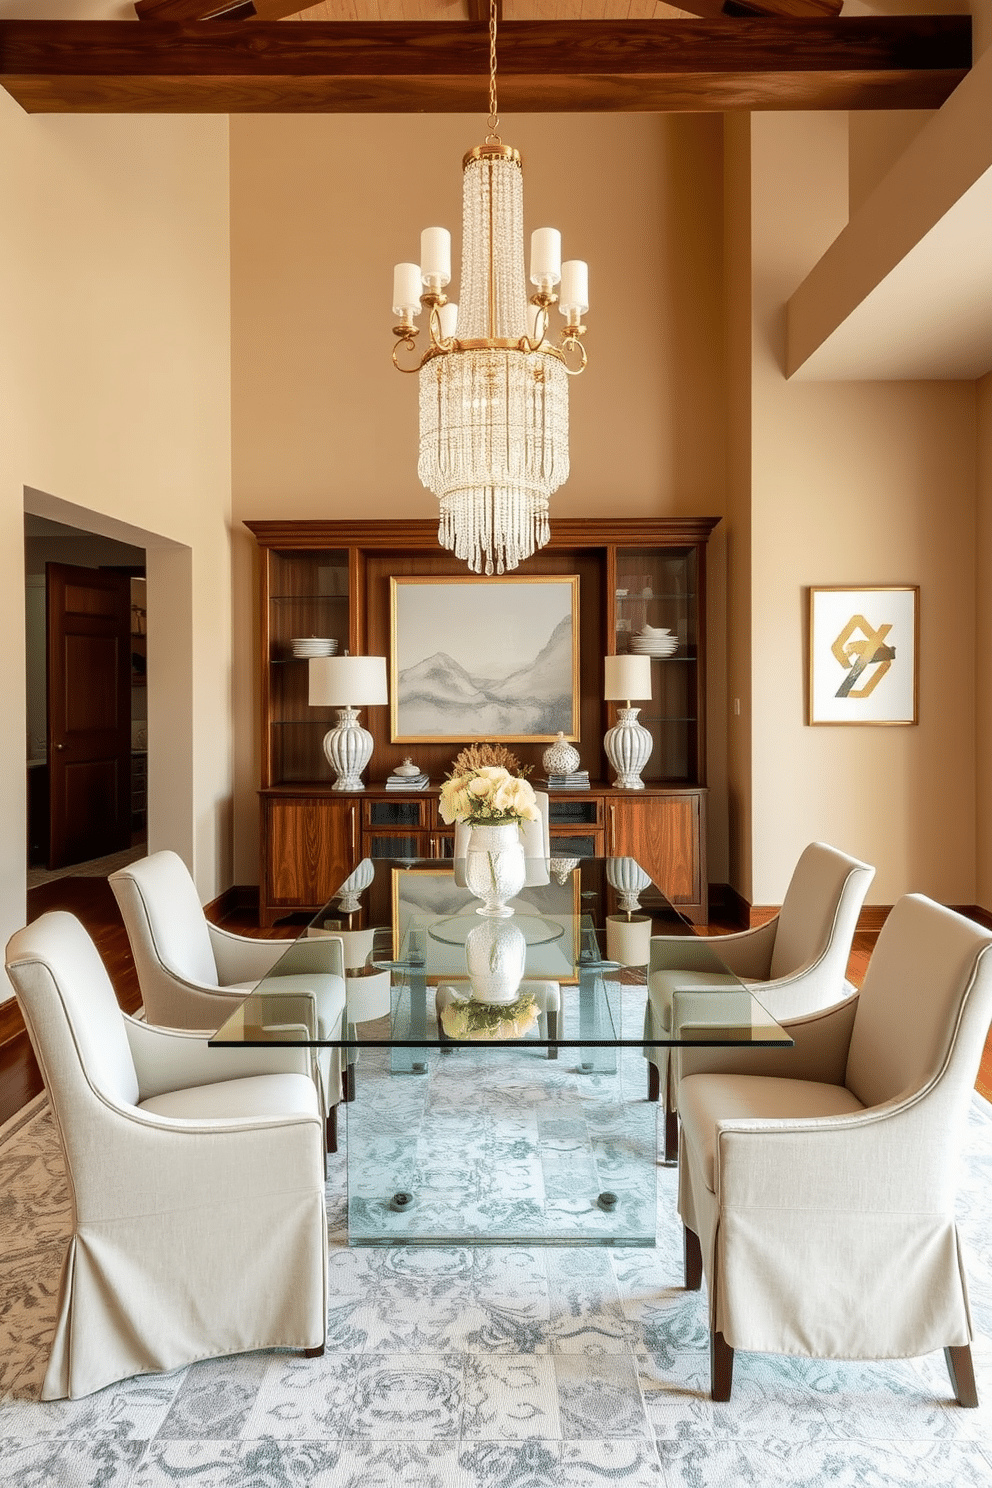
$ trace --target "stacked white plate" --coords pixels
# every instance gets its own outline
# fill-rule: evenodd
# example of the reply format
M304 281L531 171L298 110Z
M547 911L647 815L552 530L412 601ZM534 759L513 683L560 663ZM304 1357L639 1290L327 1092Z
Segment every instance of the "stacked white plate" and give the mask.
M326 638L308 637L306 638L293 638L291 642L292 656L300 658L312 658L330 656L336 654L338 643L336 639Z
M630 649L633 654L645 655L664 658L671 656L677 651L679 643L677 636L673 635L666 629L647 627L642 631L631 636Z

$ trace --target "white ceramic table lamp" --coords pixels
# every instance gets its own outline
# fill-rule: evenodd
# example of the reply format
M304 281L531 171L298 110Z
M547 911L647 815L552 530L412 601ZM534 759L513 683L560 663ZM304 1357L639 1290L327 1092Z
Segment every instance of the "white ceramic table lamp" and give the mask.
M338 707L338 723L324 737L323 746L326 757L337 774L333 789L345 791L357 791L365 788L361 775L371 759L373 748L373 736L358 723L358 711L361 706L380 705L388 701L385 657L344 656L314 658L309 661L309 705Z
M613 786L628 789L644 789L640 775L651 753L653 741L648 730L636 721L639 708L631 706L631 699L650 699L652 694L651 671L651 657L625 654L606 656L604 698L609 701L623 701L627 705L618 709L618 722L605 736L604 745L608 759L618 774Z

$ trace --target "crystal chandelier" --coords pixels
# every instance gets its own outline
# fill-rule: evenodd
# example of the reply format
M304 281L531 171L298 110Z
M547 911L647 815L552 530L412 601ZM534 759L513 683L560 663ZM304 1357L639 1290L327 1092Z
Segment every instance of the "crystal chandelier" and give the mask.
M588 308L588 269L583 261L561 262L561 234L554 228L540 228L531 235L530 281L535 290L528 304L524 265L521 155L499 139L496 91L496 0L490 0L490 110L486 142L470 150L463 160L463 251L461 305L449 302L443 292L451 279L451 238L446 228L430 227L421 233L421 263L395 266L392 309L399 318L392 358L399 371L420 374L419 478L440 500L439 542L477 572L504 573L549 541L549 497L568 478L568 375L577 375L586 365L582 316ZM427 309L429 344L417 361L417 317ZM565 321L557 345L549 337L550 309L556 302Z

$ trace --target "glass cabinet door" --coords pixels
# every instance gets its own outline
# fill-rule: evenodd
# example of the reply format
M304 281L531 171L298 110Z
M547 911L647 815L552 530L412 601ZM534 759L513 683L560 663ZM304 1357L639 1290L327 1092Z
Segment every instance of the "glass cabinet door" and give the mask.
M651 657L652 697L640 703L638 721L652 733L652 753L642 774L645 783L698 783L703 777L703 762L700 756L698 549L694 546L616 550L616 590L614 598L615 641L617 654L630 653Z
M340 654L349 648L348 552L341 550L289 551L269 550L267 573L268 601L268 655L270 784L329 781L334 775L321 747L325 733L336 723L336 709L309 707L308 657L295 654L293 641L322 640L335 643L331 654Z

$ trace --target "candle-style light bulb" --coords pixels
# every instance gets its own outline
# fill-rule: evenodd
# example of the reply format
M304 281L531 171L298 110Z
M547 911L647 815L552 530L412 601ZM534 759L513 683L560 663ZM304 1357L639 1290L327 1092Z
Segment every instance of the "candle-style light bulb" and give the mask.
M451 234L446 228L434 226L423 229L421 233L421 274L424 285L434 288L444 288L451 280Z
M421 270L420 265L408 263L399 263L394 268L392 312L397 316L414 318L419 315L421 308L420 299L422 287Z
M562 264L561 275L561 285L559 293L559 307L562 313L566 315L571 311L581 314L589 309L588 286L588 266L586 262L578 260L569 260Z
M561 278L561 232L554 228L546 227L535 230L531 237L531 255L530 278L532 283L541 288L550 290Z

